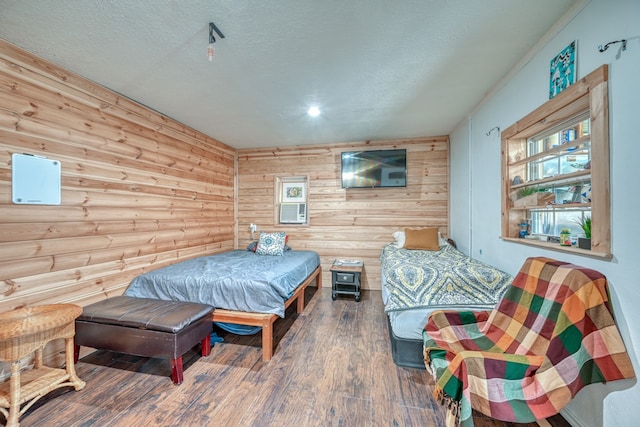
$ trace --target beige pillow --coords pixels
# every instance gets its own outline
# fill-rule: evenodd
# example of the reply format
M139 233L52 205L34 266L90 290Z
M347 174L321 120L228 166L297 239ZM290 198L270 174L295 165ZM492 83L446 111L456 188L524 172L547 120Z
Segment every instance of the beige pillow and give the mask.
M404 249L433 250L435 251L440 250L438 235L438 228L431 228L415 229L405 228L405 238Z
M394 239L395 240L394 245L399 248L404 248L405 240L405 232L403 231L397 231L392 234L392 235ZM438 236L439 246L441 247L446 246L450 243L447 241L448 240L443 238L440 232L438 232ZM255 247L253 249L255 252Z

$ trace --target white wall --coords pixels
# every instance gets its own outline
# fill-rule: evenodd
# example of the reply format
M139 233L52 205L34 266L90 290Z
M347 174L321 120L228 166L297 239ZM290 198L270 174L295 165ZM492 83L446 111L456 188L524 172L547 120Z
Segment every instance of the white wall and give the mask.
M636 375L640 375L640 256L637 215L640 214L640 196L636 194L640 170L640 0L592 0L572 19L518 71L451 134L451 237L471 256L494 265L513 274L517 272L526 257L542 255L590 267L603 273L608 277L617 323L633 362ZM500 138L496 132L486 135L494 127L506 128L548 100L549 60L573 40L577 40L577 76L583 77L604 63L609 64L612 247L613 259L609 261L546 250L500 240ZM571 424L577 426L623 426L640 425L640 387L635 379L586 386L562 412ZM598 52L597 46L624 38L628 40L627 49L618 56L620 45L614 45L603 53ZM455 176L461 171L469 171L469 176ZM469 156L461 153L468 148Z
M471 125L471 119L468 126L461 126L450 136L450 140L454 139L458 142L455 144L450 144L450 163L456 167L450 169L450 188L455 188L464 189L455 197L450 197L449 233L451 234L455 231L457 236L456 241L457 248L465 253L469 253L470 248L471 226L470 192L465 189L471 186L470 179L471 172L470 167L470 158L469 133Z

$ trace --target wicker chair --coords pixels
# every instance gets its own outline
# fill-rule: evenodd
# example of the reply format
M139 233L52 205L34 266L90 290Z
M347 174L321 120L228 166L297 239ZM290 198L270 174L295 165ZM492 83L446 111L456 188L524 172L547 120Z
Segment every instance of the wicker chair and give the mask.
M0 314L0 360L11 363L11 375L9 381L0 383L0 411L7 419L7 427L14 427L19 425L18 419L42 396L55 389L72 385L78 391L86 385L76 374L73 361L74 347L75 320L82 312L82 307L70 304L53 304L18 309ZM43 351L46 344L52 340L65 338L65 355L66 369L48 367L43 364ZM21 373L20 360L35 352L34 368Z

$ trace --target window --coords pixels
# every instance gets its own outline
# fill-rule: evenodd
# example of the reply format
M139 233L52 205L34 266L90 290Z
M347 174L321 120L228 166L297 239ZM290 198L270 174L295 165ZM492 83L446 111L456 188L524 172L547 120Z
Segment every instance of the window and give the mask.
M288 224L292 225L297 224L308 225L308 206L307 202L308 184L308 176L276 176L274 182L275 187L274 216L274 225L283 224Z
M602 66L502 132L502 238L521 243L546 246L553 249L575 251L579 253L606 257L610 257L609 167L607 67ZM561 230L570 229L573 243L580 237L585 237L581 225L588 217L594 226L591 231L591 249L561 246L557 242Z
M575 237L585 234L579 224L590 214L591 183L590 172L591 156L588 114L584 113L558 130L528 139L525 177L517 196L534 192L547 194L546 200L547 206L540 208L536 205L530 209L530 234L540 236L558 236L563 228L569 228ZM549 209L562 204L562 209Z

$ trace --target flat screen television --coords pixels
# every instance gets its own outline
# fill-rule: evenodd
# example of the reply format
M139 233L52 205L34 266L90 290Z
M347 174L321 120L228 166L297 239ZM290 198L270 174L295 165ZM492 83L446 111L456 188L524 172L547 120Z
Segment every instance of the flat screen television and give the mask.
M406 187L406 149L395 149L391 150L378 150L343 152L341 154L341 176L342 188L370 188L393 187Z

